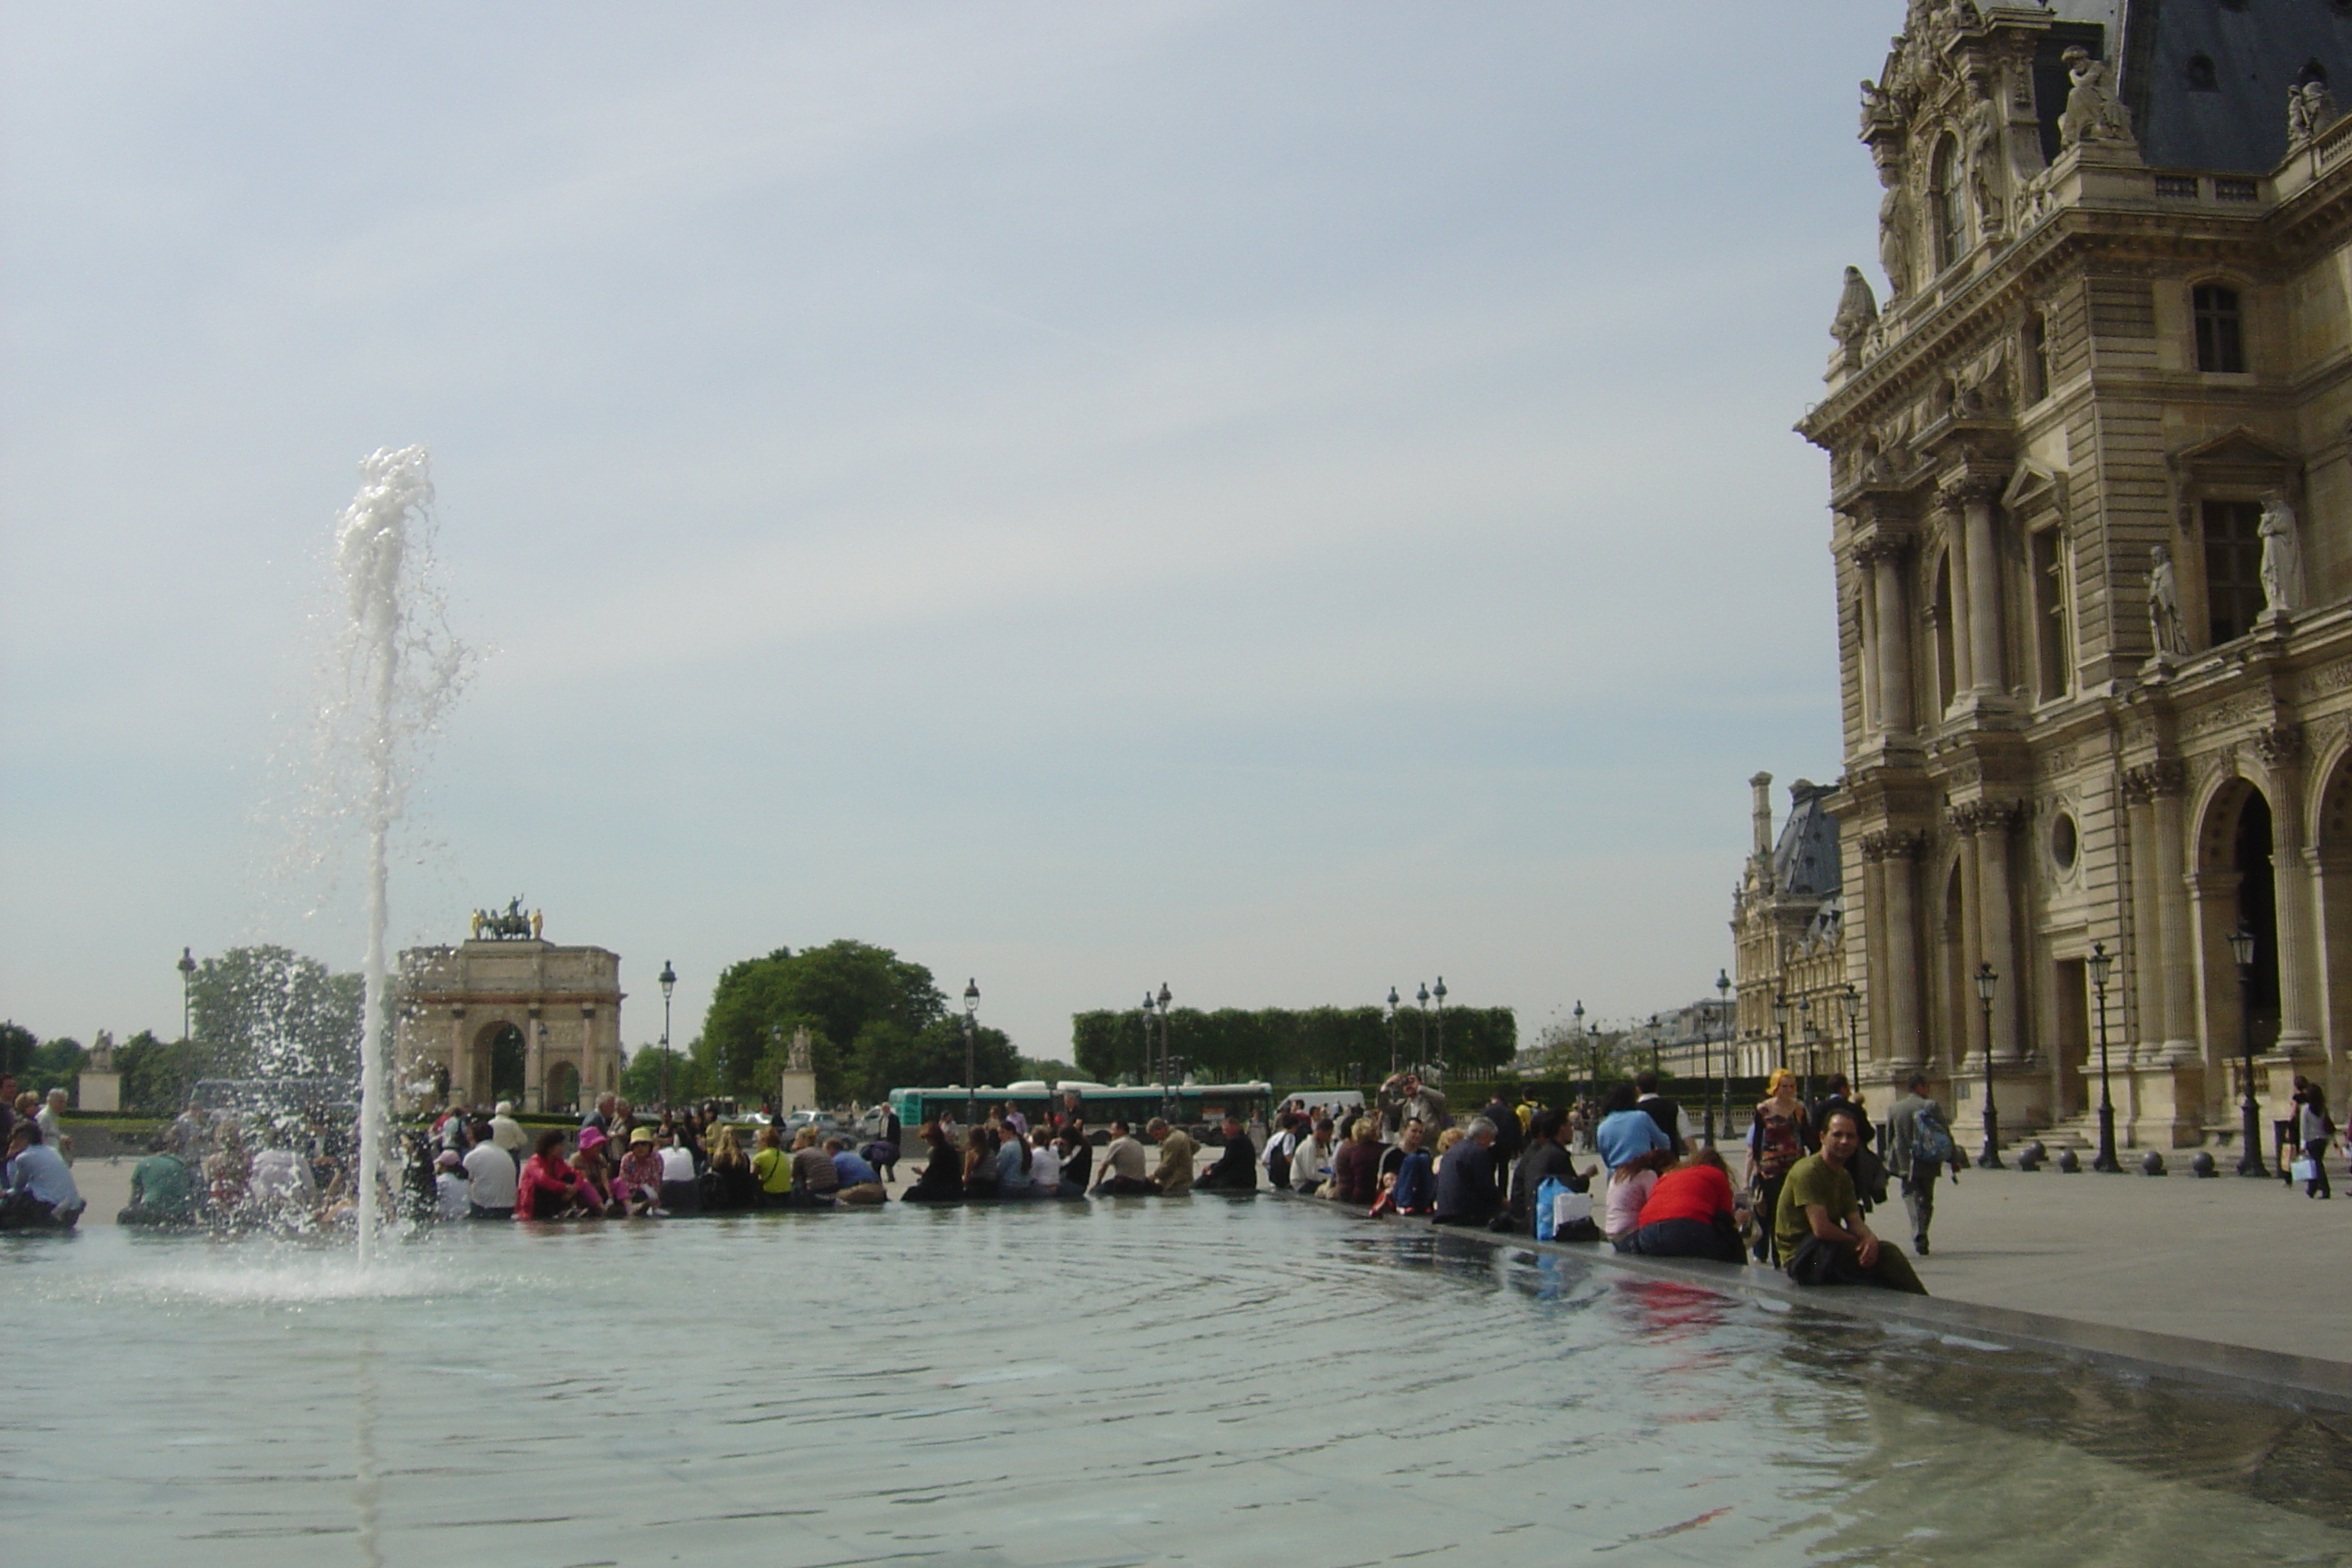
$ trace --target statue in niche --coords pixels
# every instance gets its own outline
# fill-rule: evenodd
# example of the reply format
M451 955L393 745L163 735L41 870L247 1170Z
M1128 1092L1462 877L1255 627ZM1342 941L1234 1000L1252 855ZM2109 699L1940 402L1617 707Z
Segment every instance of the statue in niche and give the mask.
M2262 542L2260 578L2265 599L2265 616L2284 616L2301 606L2305 595L2295 516L2284 491L2274 489L2264 496L2258 531Z
M1843 291L1830 330L1831 336L1849 353L1855 353L1879 318L1874 296L1862 271L1857 267L1848 266L1844 268Z
M790 1069L795 1072L807 1072L812 1070L813 1039L807 1028L803 1026L795 1030L790 1045L789 1060Z
M1999 193L1998 164L2002 156L2006 128L2003 114L1992 97L1990 86L1983 79L1970 79L1971 101L1962 120L1963 143L1966 152L1970 186L1981 231L1989 235L1997 234L2004 227L2005 207Z
M1889 285L1891 303L1907 292L1911 270L1911 230L1906 196L1902 188L1903 168L1900 163L1891 160L1880 165L1879 173L1885 191L1879 211L1879 257Z
M2126 112L2109 89L2106 64L2090 56L2082 47L2068 47L2062 57L2069 71L2071 86L2059 123L2062 146L2105 142L2131 144L2133 138Z
M2325 79L2315 79L2288 89L2288 133L2291 145L2299 144L2309 141L2332 125L2338 117L2331 90Z
M2153 550L2153 563L2147 576L2147 592L2153 648L2159 658L2183 657L2189 651L2185 624L2179 605L2175 569L2168 548L2159 543Z

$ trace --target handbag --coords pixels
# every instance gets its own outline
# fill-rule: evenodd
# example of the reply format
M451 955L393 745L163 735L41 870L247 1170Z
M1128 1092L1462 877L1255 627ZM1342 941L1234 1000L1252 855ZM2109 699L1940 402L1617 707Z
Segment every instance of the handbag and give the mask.
M2292 1163L2292 1180L2311 1183L2318 1180L2318 1167L2316 1160L2307 1157L2298 1157Z

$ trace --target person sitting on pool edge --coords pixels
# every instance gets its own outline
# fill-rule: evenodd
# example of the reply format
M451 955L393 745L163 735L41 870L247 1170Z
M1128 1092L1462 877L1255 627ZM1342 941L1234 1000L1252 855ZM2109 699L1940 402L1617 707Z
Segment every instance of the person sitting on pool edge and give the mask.
M1453 1145L1438 1168L1433 1218L1438 1224L1484 1227L1502 1209L1496 1170L1496 1150L1499 1142L1499 1129L1483 1113L1470 1121L1464 1139Z
M1800 1285L1869 1284L1910 1293L1927 1294L1907 1258L1898 1247L1881 1242L1864 1221L1850 1167L1861 1145L1860 1116L1849 1108L1833 1109L1822 1131L1822 1151L1798 1161L1780 1189L1775 1220L1776 1245L1790 1278Z
M173 1152L173 1135L168 1130L153 1138L151 1152L133 1166L131 1177L130 1204L117 1214L118 1226L168 1227L190 1226L196 1220L194 1179L186 1163Z
M1613 1239L1618 1252L1655 1257L1697 1257L1735 1264L1743 1264L1747 1254L1739 1228L1740 1216L1725 1162L1713 1147L1697 1146L1683 1163L1661 1174L1639 1210L1634 1228Z
M1103 1152L1102 1173L1092 1191L1115 1195L1150 1195L1160 1191L1145 1173L1149 1159L1143 1144L1133 1136L1129 1123L1123 1119L1114 1119L1109 1125L1111 1140Z
M757 1188L754 1205L761 1209L788 1207L793 1186L793 1165L782 1146L781 1130L773 1122L761 1126L755 1137L755 1150L750 1160Z
M849 1149L845 1140L837 1136L826 1140L823 1147L836 1173L837 1185L835 1195L837 1202L845 1205L866 1205L887 1202L887 1191L879 1173L860 1154Z
M6 1152L5 1194L0 1194L0 1228L71 1227L85 1205L64 1159L45 1142L43 1130L37 1120L26 1116L12 1128Z
M1160 1159L1151 1177L1158 1191L1166 1196L1190 1193L1194 1184L1197 1144L1182 1129L1171 1127L1164 1119L1153 1118L1146 1124L1146 1137L1160 1144Z
M1257 1185L1257 1156L1241 1120L1229 1113L1222 1121L1223 1149L1219 1161L1194 1182L1195 1190L1245 1192L1255 1193Z

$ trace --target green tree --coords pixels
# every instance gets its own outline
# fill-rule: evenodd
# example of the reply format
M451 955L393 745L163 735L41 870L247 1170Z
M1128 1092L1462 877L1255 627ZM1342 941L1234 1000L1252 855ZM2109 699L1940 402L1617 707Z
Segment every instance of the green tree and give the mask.
M150 1031L142 1031L117 1047L114 1062L121 1076L121 1100L125 1111L159 1116L174 1114L187 1104L194 1083L201 1075L198 1049L189 1041L162 1041Z
M0 1024L0 1071L22 1078L29 1071L35 1052L40 1044L37 1035L12 1020Z
M666 1052L657 1046L644 1046L628 1055L622 1076L620 1093L634 1105L642 1107L661 1104L664 1083L664 1058L667 1058L667 1084L669 1103L676 1105L690 1104L705 1096L703 1066L686 1051L673 1050Z
M1448 1073L1475 1076L1502 1068L1517 1055L1517 1019L1509 1008L1447 1008L1441 1027L1434 1013L1424 1021L1418 1013L1399 1015L1393 1046L1385 1011L1373 1007L1342 1009L1328 1006L1307 1009L1173 1009L1166 1020L1166 1050L1178 1059L1181 1073L1203 1080L1264 1079L1285 1084L1333 1083L1353 1072L1367 1082L1384 1076L1392 1051L1405 1063L1444 1060ZM1144 1013L1135 1010L1080 1013L1073 1017L1072 1051L1084 1075L1104 1081L1141 1081L1159 1071L1159 1025L1153 1022L1147 1058Z
M70 1097L78 1094L78 1077L88 1058L88 1051L71 1037L60 1037L44 1042L36 1047L20 1076L20 1093L26 1089L45 1096L51 1088L65 1088Z
M357 1080L363 1002L362 979L359 974L334 974L317 961L274 944L236 948L202 963L189 984L192 1021L204 1076L233 1078L320 1078Z
M836 1104L854 1094L870 1098L925 1040L937 1045L936 1028L950 1022L946 1003L929 970L880 947L850 939L794 953L787 948L730 966L721 975L692 1054L715 1091L751 1099L772 1090L788 1060L793 1033L808 1029L819 1100ZM961 1035L957 1034L956 1060L961 1064Z

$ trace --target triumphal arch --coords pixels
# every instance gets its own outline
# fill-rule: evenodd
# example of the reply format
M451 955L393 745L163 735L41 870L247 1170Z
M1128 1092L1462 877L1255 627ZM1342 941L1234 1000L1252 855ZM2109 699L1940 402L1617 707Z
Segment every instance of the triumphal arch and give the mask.
M572 1111L604 1090L617 1089L622 1064L618 954L598 947L560 945L544 940L541 912L524 912L518 898L504 910L476 910L471 920L472 935L461 944L406 949L401 955L395 1061L404 1099L483 1104L505 1100L528 1111Z

